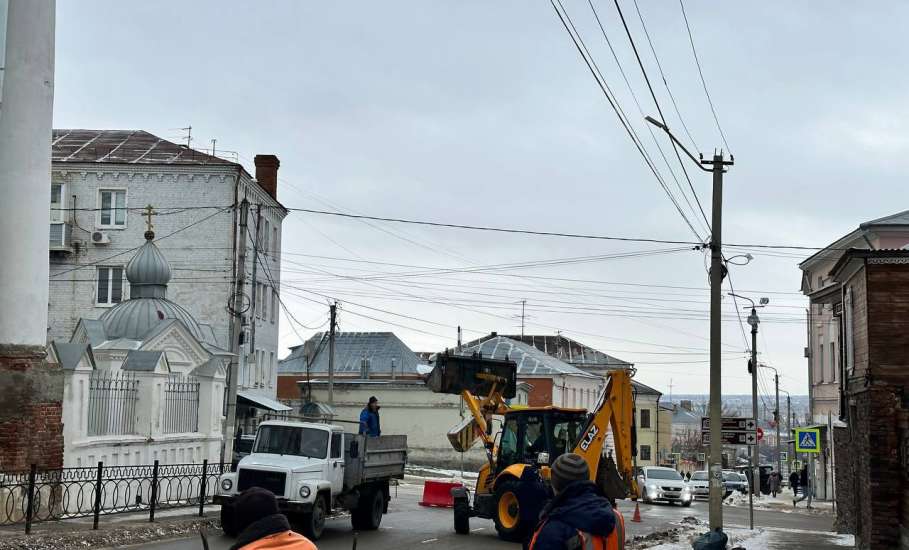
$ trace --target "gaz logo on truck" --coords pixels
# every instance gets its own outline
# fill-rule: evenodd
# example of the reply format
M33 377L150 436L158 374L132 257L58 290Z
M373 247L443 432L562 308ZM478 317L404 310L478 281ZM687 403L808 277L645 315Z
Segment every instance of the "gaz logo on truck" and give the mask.
M590 445L593 442L599 431L596 425L592 425L589 431L585 435L583 439L580 444L580 448L586 452Z

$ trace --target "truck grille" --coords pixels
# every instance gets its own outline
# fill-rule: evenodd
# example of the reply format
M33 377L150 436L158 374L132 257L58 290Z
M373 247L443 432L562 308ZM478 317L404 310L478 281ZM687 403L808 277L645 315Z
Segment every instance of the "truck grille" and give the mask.
M238 491L241 492L251 487L259 487L270 491L279 497L284 495L286 479L286 474L282 472L276 472L241 468L239 472L238 485Z

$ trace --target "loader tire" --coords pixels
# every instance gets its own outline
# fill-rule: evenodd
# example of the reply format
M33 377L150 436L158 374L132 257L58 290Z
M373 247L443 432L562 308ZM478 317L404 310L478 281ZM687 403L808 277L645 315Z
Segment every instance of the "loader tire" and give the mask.
M469 522L470 514L470 509L469 500L462 498L456 498L453 507L454 525L454 529L457 534L466 535L470 532Z
M511 542L523 542L533 525L527 525L527 521L521 519L520 508L521 504L518 498L520 481L516 479L509 479L498 484L495 491L495 505L493 509L493 517L496 530L500 539Z

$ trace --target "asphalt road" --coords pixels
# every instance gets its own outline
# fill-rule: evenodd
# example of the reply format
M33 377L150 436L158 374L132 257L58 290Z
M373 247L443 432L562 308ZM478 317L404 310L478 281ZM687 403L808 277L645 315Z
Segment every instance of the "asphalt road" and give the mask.
M358 548L373 550L398 550L423 547L427 550L446 550L487 548L518 549L519 545L498 541L492 521L471 519L471 536L458 535L453 532L452 513L451 509L422 507L418 505L422 490L421 485L401 485L397 490L397 498L392 498L389 509L378 531L359 533ZM665 529L688 515L707 520L707 503L697 502L688 508L672 505L641 505L642 523L630 522L634 504L625 501L618 506L626 518L628 537ZM832 523L832 517L757 510L755 514L755 525L791 530L830 531ZM329 519L322 539L317 543L320 550L351 550L353 543L353 535L348 517ZM185 550L202 548L199 538L145 544L138 548L161 550ZM725 525L732 527L748 527L748 508L728 507L724 508ZM211 550L225 550L231 547L233 540L218 534L212 534L209 539Z

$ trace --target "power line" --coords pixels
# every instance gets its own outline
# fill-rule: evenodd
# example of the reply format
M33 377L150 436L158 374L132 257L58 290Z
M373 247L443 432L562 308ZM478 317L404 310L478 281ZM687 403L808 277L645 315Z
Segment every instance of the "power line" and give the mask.
M639 67L640 68L663 125L668 129L668 123L662 111L646 70L640 56L635 43L620 6L618 0L613 0L630 43ZM693 194L699 210L709 230L710 224L698 197L684 163L679 153L678 148L675 142L670 140L672 146L687 182ZM649 36L644 25L645 34L659 66L659 62ZM665 84L665 77L660 66L660 72L663 77ZM642 26L643 24L643 18L641 17ZM638 9L638 15L641 15Z
M628 91L632 98L642 119L646 116L627 75L621 63L596 9L592 0L588 0L589 5L603 36L604 40L614 59ZM653 131L652 127L648 124L646 128L675 182L677 187L688 205L689 209L694 213L697 220L697 214L686 194L682 188L680 183ZM708 234L710 233L709 222L704 226ZM683 172L685 170L684 165L682 165Z
M701 82L717 128L725 145L727 150L731 153L731 149L729 146L719 121L717 113L706 83L693 39L691 28L687 16L683 0L679 0L691 48Z
M646 163L687 225L699 241L703 240L695 229L666 185L656 167L645 150L638 136L631 126L614 96L606 81L577 31L569 15L562 4L561 0L550 0L553 7L575 46L610 105L639 152L644 158ZM556 2L561 6L561 11L556 6Z

